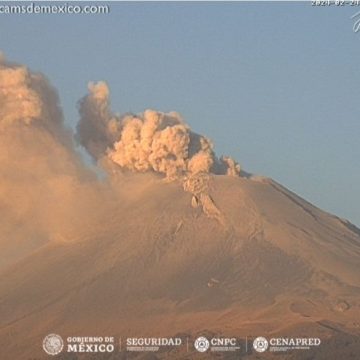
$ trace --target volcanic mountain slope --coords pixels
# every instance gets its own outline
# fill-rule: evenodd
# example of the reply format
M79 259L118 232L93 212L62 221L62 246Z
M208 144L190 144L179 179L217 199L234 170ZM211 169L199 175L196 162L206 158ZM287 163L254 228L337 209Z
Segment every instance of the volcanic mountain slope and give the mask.
M57 94L44 75L32 72L24 66L10 63L0 58L0 360L48 359L42 348L42 340L48 333L57 333L66 338L70 336L114 336L118 338L149 336L169 337L178 334L192 339L200 334L214 334L239 337L266 336L320 336L324 343L315 354L308 352L284 354L283 358L313 357L326 359L351 358L359 355L360 309L360 230L346 221L321 211L273 181L243 173L234 159L216 156L212 142L206 136L193 132L179 114L147 110L140 114L119 115L111 110L108 86L104 82L89 83L88 94L79 101L80 118L75 137L93 159L94 168L85 164L74 143L74 135L65 125ZM156 353L153 358L180 359L212 357L211 351L201 356L191 349ZM137 357L123 352L115 352L111 358ZM60 357L74 360L77 355L63 353ZM97 354L84 358L103 359ZM257 358L249 351L247 356Z
M137 336L172 336L180 333L192 336L206 332L242 337L274 334L306 336L317 335L328 341L341 335L345 339L340 348L345 352L345 345L354 346L354 340L360 333L360 231L352 224L320 210L270 179L258 177L235 177L210 175L206 191L195 195L184 191L180 182L167 183L150 174L120 176L112 185L118 192L108 210L85 226L76 238L62 239L54 238L5 268L0 275L0 337L1 359L46 358L41 347L42 339L46 334L54 332L67 336L112 335L120 337ZM189 354L162 354L167 358L189 358ZM327 359L338 358L336 352L324 355ZM200 357L200 354L192 354L190 358ZM292 353L283 357L296 358ZM332 349L330 344L323 349Z

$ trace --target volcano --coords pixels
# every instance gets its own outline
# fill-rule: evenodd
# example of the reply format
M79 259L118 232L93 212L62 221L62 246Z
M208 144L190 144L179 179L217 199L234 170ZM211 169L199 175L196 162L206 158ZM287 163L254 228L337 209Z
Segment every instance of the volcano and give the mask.
M119 336L170 336L181 333L192 335L206 332L235 336L250 336L279 334L309 336L319 336L330 343L322 348L328 359L335 358L346 351L345 346L329 355L331 343L340 337L348 344L350 354L358 339L360 328L360 230L350 223L320 210L271 179L260 177L244 177L210 176L206 197L216 209L216 218L208 214L190 193L184 191L179 183L165 183L151 175L132 175L120 180L122 191L133 194L125 203L113 207L110 218L101 218L79 237L70 241L55 240L42 245L3 270L0 279L0 306L2 359L46 358L42 352L41 343L43 335L54 331L69 336L75 334L115 334ZM178 354L172 354L172 358L183 358ZM135 195L133 188L141 189Z
M117 115L110 111L107 85L103 82L89 84L89 93L79 103L80 120L75 135L65 128L57 94L44 76L0 58L0 360L49 359L43 348L43 339L50 334L59 334L61 338L114 336L117 351L110 353L77 353L64 351L54 357L60 359L187 359L223 358L275 359L360 359L360 230L353 224L321 210L271 179L246 173L231 157L216 157L211 140L192 131L177 113L164 113L148 110L139 115ZM279 353L265 351L260 354L252 345L258 336L267 339L318 338L322 343L307 350L295 349ZM127 338L182 338L185 345L156 352L129 352L124 344ZM240 352L196 351L193 341L200 337L241 339ZM93 168L85 163L74 145L74 138L93 158Z

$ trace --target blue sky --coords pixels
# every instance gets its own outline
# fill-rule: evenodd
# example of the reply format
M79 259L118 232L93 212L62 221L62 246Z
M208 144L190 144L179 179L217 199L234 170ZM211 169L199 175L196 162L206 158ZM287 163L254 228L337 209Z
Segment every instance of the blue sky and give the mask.
M204 3L111 3L111 15L0 15L0 47L8 59L27 64L31 68L45 73L59 92L67 123L73 127L77 120L76 101L85 94L88 80L106 80L111 88L113 110L120 112L140 112L149 107L164 111L176 110L181 113L194 130L210 137L215 144L217 154L227 154L236 158L245 170L271 177L321 208L360 225L360 162L360 105L358 88L360 83L360 34L352 31L353 22L350 18L360 7L312 7L309 3Z

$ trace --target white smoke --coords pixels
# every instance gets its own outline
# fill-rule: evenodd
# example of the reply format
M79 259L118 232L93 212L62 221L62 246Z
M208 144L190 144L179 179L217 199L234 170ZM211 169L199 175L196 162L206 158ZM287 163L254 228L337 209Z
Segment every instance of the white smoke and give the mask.
M79 102L80 121L77 128L77 137L82 144L94 158L99 159L105 156L123 169L139 172L151 171L163 174L169 180L180 178L193 174L204 173L211 173L234 175L239 175L240 167L233 159L226 157L218 159L213 150L213 145L209 139L192 131L177 112L165 113L147 109L143 114L119 116L113 115L109 107L109 89L103 81L96 84L90 82L89 89L89 94Z

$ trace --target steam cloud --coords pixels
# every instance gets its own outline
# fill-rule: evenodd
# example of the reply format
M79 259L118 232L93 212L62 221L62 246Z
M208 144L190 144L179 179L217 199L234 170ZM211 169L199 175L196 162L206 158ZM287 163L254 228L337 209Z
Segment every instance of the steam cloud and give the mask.
M235 175L239 175L240 167L234 160L228 157L217 158L213 150L213 145L209 139L192 131L177 112L164 113L151 110L146 110L143 114L118 116L112 113L109 106L109 90L105 82L89 83L89 94L79 102L80 121L77 128L77 137L79 141L95 159L100 159L105 156L124 169L140 172L152 171L164 174L170 180L200 173L209 173Z

